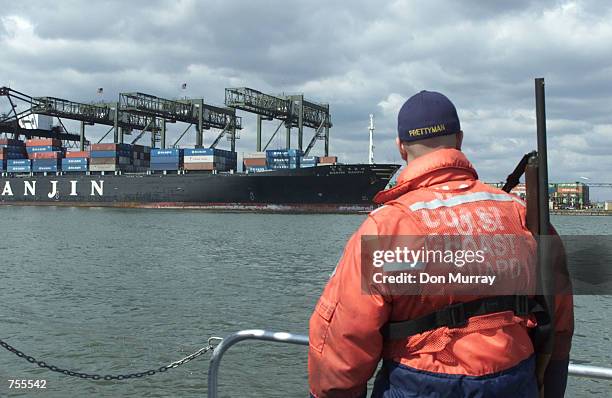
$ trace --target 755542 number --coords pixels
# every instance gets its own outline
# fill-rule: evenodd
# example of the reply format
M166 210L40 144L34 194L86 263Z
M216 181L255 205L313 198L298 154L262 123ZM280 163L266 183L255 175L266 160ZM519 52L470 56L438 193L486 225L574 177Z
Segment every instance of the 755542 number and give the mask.
M9 389L46 389L46 380L41 380L9 379Z

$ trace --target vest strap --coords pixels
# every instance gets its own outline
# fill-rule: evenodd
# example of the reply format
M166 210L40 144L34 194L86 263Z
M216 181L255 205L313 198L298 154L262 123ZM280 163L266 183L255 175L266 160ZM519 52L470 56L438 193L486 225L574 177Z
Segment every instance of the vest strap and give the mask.
M463 303L452 304L434 312L412 320L393 322L387 323L381 330L384 339L389 340L403 339L418 334L444 327L453 328L459 328L467 325L469 318L484 315L508 311L512 311L518 316L535 315L539 326L547 323L548 317L544 307L535 300L523 295L512 295L510 296L491 296Z

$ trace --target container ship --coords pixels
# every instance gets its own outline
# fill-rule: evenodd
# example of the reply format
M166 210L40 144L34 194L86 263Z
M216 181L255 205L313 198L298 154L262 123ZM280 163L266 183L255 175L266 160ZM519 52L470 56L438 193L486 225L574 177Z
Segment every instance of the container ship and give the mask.
M83 104L52 97L32 97L7 88L1 88L0 93L13 104L20 100L28 104L26 110L18 113L12 105L13 112L0 116L0 170L0 203L6 205L46 205L208 209L234 211L307 212L359 212L373 210L372 197L387 185L399 166L391 164L343 164L328 154L330 118L328 106L304 100L303 95L271 96L248 88L226 89L226 108L209 105L200 99L169 100L140 93L123 93L116 103ZM240 171L235 147L241 125L236 109L257 113L257 152L243 155ZM172 145L166 145L166 122L185 122L196 127L196 143L194 147L180 148L179 141L185 133ZM281 126L285 126L286 146L281 149L262 149L262 125L264 120L276 120L280 123L267 145L278 132ZM88 143L84 126L98 123L110 126L109 133L114 131L113 142ZM81 121L81 134L72 134L51 124L55 117ZM214 142L208 147L202 145L204 131L214 128L221 130ZM310 156L309 152L318 140L325 140L325 156ZM306 148L302 150L304 126L317 130ZM290 147L291 133L296 127L298 132L297 148ZM216 148L224 135L230 143L230 150ZM136 142L150 132L151 146L140 145ZM67 149L65 145L76 142L80 147ZM130 135L134 136L130 143L124 142Z

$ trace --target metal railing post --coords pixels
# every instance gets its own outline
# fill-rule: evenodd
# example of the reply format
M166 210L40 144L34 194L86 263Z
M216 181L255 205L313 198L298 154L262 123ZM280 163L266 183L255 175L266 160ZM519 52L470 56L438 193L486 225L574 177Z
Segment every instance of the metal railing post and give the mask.
M245 330L234 333L224 338L222 342L214 349L210 362L208 374L208 398L218 398L218 374L221 360L226 351L232 346L244 340L257 340L277 342L301 345L308 345L308 336L282 332L273 332L254 329L256 330Z

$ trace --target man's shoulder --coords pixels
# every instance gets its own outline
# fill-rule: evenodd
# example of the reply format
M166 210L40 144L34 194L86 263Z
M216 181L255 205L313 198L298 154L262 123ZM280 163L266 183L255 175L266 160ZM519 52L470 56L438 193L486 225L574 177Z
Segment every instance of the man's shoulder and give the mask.
M409 210L405 208L405 205L396 201L391 201L377 208L370 212L364 224L372 224L376 225L379 232L385 234L400 222L405 226L413 218Z

